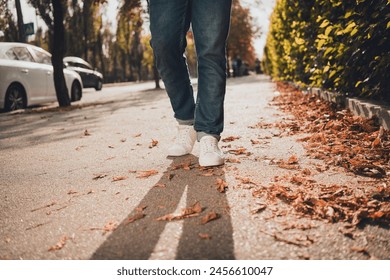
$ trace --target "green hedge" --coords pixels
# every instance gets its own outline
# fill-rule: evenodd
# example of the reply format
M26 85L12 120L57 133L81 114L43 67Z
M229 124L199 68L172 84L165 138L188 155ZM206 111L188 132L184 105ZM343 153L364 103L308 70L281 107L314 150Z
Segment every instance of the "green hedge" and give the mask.
M354 0L350 1L332 0L313 0L309 1L299 0L277 0L271 19L271 24L264 53L263 65L264 71L276 79L292 81L301 85L317 87L340 92L349 96L358 96L390 102L390 0Z

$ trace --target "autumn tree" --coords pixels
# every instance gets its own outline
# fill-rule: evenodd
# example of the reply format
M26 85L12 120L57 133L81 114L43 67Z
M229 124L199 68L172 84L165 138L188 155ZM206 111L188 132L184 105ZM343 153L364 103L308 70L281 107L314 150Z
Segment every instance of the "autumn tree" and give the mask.
M65 50L65 39L64 16L64 12L67 5L67 0L29 0L29 3L33 6L49 28L49 44L52 55L52 61L54 73L54 81L58 103L60 107L70 106L70 99L67 88L63 71L63 58Z
M3 36L4 36L3 40L6 41L17 41L18 35L17 27L16 27L12 13L9 8L8 5L8 1L6 0L0 0L0 31L4 32Z
M70 104L70 99L67 88L64 75L63 68L64 68L63 59L65 51L64 44L65 39L64 16L64 12L65 0L52 0L53 10L53 31L52 54L52 61L54 72L54 81L56 92L58 102L60 107L69 106Z
M239 56L250 65L254 63L256 57L255 53L255 49L253 44L253 40L256 35L259 31L254 27L253 20L249 8L244 8L241 4L239 0L233 0L232 6L231 23L228 41L227 46L227 53L229 60Z
M26 38L24 30L23 12L22 14L22 12L20 0L15 0L15 5L17 13L18 34L19 43L20 42L26 42Z

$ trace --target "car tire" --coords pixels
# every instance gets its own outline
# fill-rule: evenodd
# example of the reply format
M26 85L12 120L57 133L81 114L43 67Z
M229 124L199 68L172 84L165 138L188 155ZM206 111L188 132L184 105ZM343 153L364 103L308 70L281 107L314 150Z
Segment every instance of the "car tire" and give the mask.
M80 83L78 81L74 81L72 84L71 91L71 100L72 102L81 100L82 95L82 89Z
M12 111L26 108L27 104L27 100L24 88L19 84L11 84L8 88L6 93L5 100L5 105L4 107L5 111Z
M95 91L99 91L102 90L103 84L102 80L99 79L97 83L95 89L97 90Z

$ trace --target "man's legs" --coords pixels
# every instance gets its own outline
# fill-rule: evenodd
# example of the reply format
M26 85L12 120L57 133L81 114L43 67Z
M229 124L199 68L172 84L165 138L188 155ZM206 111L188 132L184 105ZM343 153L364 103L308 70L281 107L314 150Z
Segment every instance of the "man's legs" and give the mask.
M226 44L230 23L231 0L194 0L192 3L192 27L194 35L198 61L198 92L195 113L195 130L199 132L200 136L207 134L213 135L218 138L223 129L224 115L224 101L226 85Z
M168 156L181 156L191 152L196 139L196 133L193 127L195 105L192 86L190 81L186 59L184 55L186 44L186 35L190 25L191 16L190 9L190 0L150 0L149 4L151 25L150 26L152 37L151 43L154 53L157 67L164 83L174 111L174 116L179 123L177 136L174 143L170 147L168 151Z
M151 42L156 61L156 64L169 96L175 114L175 118L182 121L193 121L195 107L192 87L190 81L186 60L184 54L186 46L186 34L190 25L190 0L150 0L149 6L150 12L150 28L152 37Z
M224 100L226 88L226 42L230 24L231 0L194 0L192 3L192 24L198 60L198 92L195 113L195 122L194 126L200 143L199 165L203 166L217 166L224 163L223 155L218 147L218 143L224 124Z

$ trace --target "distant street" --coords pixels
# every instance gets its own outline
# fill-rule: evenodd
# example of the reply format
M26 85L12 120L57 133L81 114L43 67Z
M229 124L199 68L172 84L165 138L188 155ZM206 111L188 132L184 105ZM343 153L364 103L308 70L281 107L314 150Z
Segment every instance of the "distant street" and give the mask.
M226 154L227 162L222 168L200 169L197 162L198 150L197 144L191 155L178 158L166 158L166 152L175 134L175 122L165 90L154 90L154 82L105 85L102 91L84 90L83 98L69 109L57 109L54 104L17 113L0 113L0 259L247 259L390 259L390 231L385 227L369 223L356 231L352 238L341 232L342 223L333 223L301 216L279 198L263 196L265 187L272 187L276 175L280 178L294 175L295 170L280 167L275 162L294 160L303 169L310 170L315 181L328 187L333 184L356 185L367 179L346 174L340 169L319 170L320 161L308 158L298 136L281 135L277 128L256 126L259 122L270 123L293 118L269 104L275 94L275 85L267 76L252 76L228 79L225 116L225 127L220 145Z

